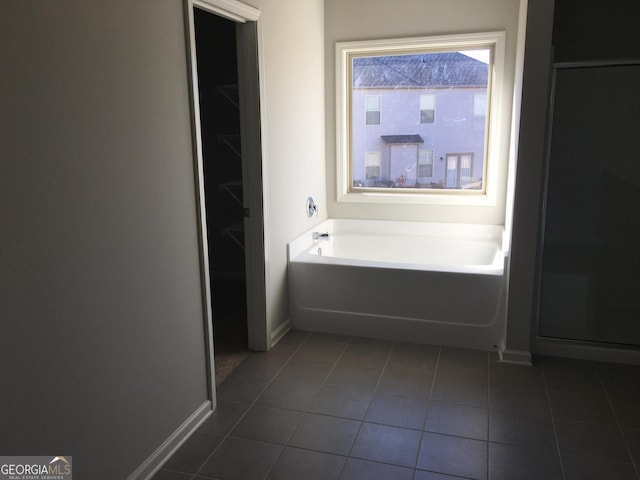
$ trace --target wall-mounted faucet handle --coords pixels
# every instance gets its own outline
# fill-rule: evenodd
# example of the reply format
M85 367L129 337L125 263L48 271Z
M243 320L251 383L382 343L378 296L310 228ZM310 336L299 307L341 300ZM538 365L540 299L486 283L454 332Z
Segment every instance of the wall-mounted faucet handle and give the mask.
M310 217L315 216L313 215L318 215L318 207L311 196L310 195L307 199L306 204L307 216Z

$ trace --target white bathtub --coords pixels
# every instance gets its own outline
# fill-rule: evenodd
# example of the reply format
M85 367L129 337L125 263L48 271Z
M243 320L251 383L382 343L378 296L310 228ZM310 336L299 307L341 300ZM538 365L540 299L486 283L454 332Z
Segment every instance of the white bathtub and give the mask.
M504 338L505 326L505 256L502 248L503 227L494 226L331 219L315 227L289 244L289 270L290 312L292 327L300 329L395 340L491 350L496 349ZM312 239L313 232L328 233L328 238Z

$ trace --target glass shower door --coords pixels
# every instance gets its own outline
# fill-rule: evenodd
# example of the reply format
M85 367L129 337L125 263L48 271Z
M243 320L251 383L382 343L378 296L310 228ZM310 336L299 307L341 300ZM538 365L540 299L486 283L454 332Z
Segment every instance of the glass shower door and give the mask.
M637 89L640 84L640 64L602 65L588 64L556 68L555 75L550 150L546 190L539 312L539 336L576 340L640 346L640 96Z

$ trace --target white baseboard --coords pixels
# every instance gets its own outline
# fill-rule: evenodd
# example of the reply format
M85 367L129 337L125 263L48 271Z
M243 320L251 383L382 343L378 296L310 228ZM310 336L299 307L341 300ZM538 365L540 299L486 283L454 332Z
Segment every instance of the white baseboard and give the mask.
M127 480L150 480L164 464L186 441L197 429L212 413L212 405L210 401L206 401L154 452L129 476Z
M498 352L499 356L499 361L503 363L515 364L519 365L532 366L532 357L531 352L527 351L507 349L503 343L500 347Z
M291 329L291 323L290 319L288 319L280 325L275 331L271 333L271 348L275 346Z

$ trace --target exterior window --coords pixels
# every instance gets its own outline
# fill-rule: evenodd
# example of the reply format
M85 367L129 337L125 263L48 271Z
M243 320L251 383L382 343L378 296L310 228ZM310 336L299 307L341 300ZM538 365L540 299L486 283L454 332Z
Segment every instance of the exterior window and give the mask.
M434 154L433 150L419 150L418 165L418 173L419 181L422 182L426 180L431 181L431 177L433 177L433 162Z
M365 105L366 125L380 125L381 111L380 105L381 103L381 95L365 95Z
M380 169L381 165L380 158L381 160L380 152L366 152L364 161L365 169L365 180L377 180L380 176Z
M337 114L338 166L337 171L338 201L452 205L488 204L496 199L498 171L506 166L506 158L497 144L501 142L499 132L510 127L498 110L492 112L492 105L500 105L495 98L494 88L504 88L504 32L489 32L435 37L338 43L336 47L337 63ZM381 118L381 106L385 108L384 123ZM463 195L468 199L454 198L450 195ZM363 111L366 121L361 121Z
M478 93L474 95L474 116L486 116L487 108L487 95L484 93Z
M421 94L420 97L420 123L423 124L430 123L434 123L435 119L435 95L429 94Z
M358 172L375 170L362 163L367 157L364 152L382 151L382 157L375 184L352 182L352 190L374 188L413 190L435 189L484 190L483 175L486 153L487 125L483 122L474 122L478 111L484 107L486 116L486 100L491 78L491 48L453 49L425 49L421 51L353 55L350 59L350 95L352 112L363 104L366 115L366 125L354 123L351 127L351 169L353 180L358 180ZM420 149L436 151L445 157L448 152L469 152L474 159L473 166L466 160L456 159L455 174L448 166L435 174L432 163L420 163L419 154ZM381 103L385 105L385 123L381 124ZM416 104L420 107L419 120L413 114ZM436 95L438 99L438 122L435 122ZM429 177L429 182L421 182L420 177ZM430 175L421 175L430 171Z
M471 189L476 187L475 180L472 176L472 164L473 154L447 154L446 161L446 177L445 184L447 189Z

